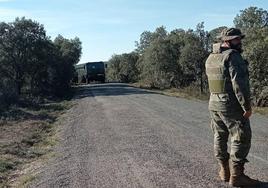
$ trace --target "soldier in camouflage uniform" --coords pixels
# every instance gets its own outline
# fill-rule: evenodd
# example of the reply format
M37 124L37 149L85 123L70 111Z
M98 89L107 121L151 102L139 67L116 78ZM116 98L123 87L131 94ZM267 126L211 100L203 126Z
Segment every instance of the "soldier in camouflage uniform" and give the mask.
M249 152L251 144L251 130L249 118L252 114L251 107L249 82L248 65L246 61L244 61L241 55L242 49L241 40L244 36L239 29L233 28L223 30L220 37L221 42L213 45L213 51L209 56L206 62L206 73L208 77L210 93L209 108L212 121L211 122L211 127L214 134L214 150L217 161L218 160L220 167L219 175L221 180L228 182L233 186L256 186L260 182L250 178L244 174L244 164L248 162L246 158ZM229 155L227 148L229 134L231 138L231 150Z

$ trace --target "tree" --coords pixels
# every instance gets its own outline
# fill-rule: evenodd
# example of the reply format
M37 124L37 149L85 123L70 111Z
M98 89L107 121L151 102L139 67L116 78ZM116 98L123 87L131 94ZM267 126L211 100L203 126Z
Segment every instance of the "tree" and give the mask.
M55 48L54 49L54 62L52 65L52 69L50 70L53 84L54 91L55 91L57 96L63 96L65 91L69 89L70 87L70 82L74 76L75 71L74 66L74 65L78 63L82 52L82 44L80 40L76 37L73 39L67 39L60 35L58 35L55 39L53 45L54 43Z
M57 47L58 47L62 57L65 58L63 59L73 65L78 63L80 59L82 52L82 44L79 38L77 37L76 37L73 39L67 39L60 35L59 35L55 38L54 43Z
M205 38L207 33L202 31L203 35L195 31L190 30L186 31L182 30L175 30L171 32L169 37L177 51L178 56L177 58L179 77L177 77L179 83L178 87L184 87L188 86L193 83L198 81L199 87L203 89L204 71L204 62L207 55L206 46L206 42ZM200 36L204 37L202 42Z
M197 62L198 77L198 80L200 80L200 92L203 93L204 91L204 80L206 80L205 77L205 59L206 59L208 55L209 43L208 45L209 40L209 36L208 32L204 30L204 22L200 22L196 27L196 31L195 32L199 39L199 45L197 44L199 48L199 51L198 49L195 51L200 53L195 57L198 57Z
M43 25L33 21L31 19L27 19L23 18L16 18L15 21L9 24L3 23L0 24L0 30L1 34L0 43L0 51L2 72L10 79L14 81L17 89L17 93L20 94L24 83L25 83L27 76L27 71L34 65L39 62L39 57L37 52L40 51L43 41L47 41L46 33L44 29Z
M251 85L251 89L255 104L260 105L268 105L268 79L267 81L268 69L267 65L268 59L268 15L267 11L260 8L254 7L250 7L239 12L241 13L237 15L234 20L235 26L241 28L246 35L243 43L244 49L243 56L247 59L249 63L250 79Z
M126 54L122 54L121 64L121 68L120 75L122 81L125 82L130 83L128 82L133 82L137 81L138 77L138 75L137 62L139 57L137 53L133 52L132 53Z
M35 57L32 62L32 63L28 65L25 69L26 78L25 85L30 88L29 91L31 95L35 96L49 94L48 90L51 88L47 86L48 76L48 70L51 65L51 58L52 54L53 46L52 42L49 40L40 41L38 45L38 51L35 52Z
M170 40L155 40L146 50L144 54L144 58L142 63L141 64L141 79L147 84L152 87L161 88L168 88L175 84L174 83L175 79L178 74L177 61L177 51L173 46Z
M113 55L109 61L108 62L108 67L107 74L108 80L113 81L121 81L119 75L120 75L121 65L120 66L121 61L120 59L120 55Z
M176 56L177 70L177 74L175 77L174 83L173 85L178 88L179 87L183 87L187 86L194 81L196 81L196 74L192 72L196 71L195 70L195 67L190 58L193 57L191 45L194 44L197 37L192 33L194 32L190 30L186 31L182 29L175 29L169 34L168 39L171 43L175 52Z
M53 43L48 36L47 38L44 26L30 19L23 18L16 18L14 22L8 23L0 22L0 72L1 78L0 87L0 96L21 96L26 94L30 96L53 95L63 96L66 90L70 87L70 83L74 70L73 65L77 63L81 55L81 42L77 37L73 39L66 39L61 36L58 36ZM14 91L15 87L15 94L4 94L8 91ZM1 89L6 87L5 91Z
M121 55L115 55L109 60L108 75L108 79L110 80L123 82L127 83L132 82L134 82L138 80L138 76L137 61L139 57L137 53L136 52L133 52L129 53L125 53Z
M179 63L182 71L181 80L181 87L189 86L190 84L194 82L199 81L200 83L198 84L201 89L200 91L203 92L203 83L199 80L204 80L204 78L200 76L204 76L204 70L203 66L204 58L206 53L199 43L190 43L186 45L185 45L181 51L181 54L179 58Z
M136 52L141 55L144 53L144 52L150 45L154 40L158 40L165 39L167 36L167 32L164 26L163 26L156 28L156 30L154 32L146 31L143 32L140 37L140 41L138 43L136 40Z
M255 28L260 28L267 27L268 25L268 14L267 10L263 10L262 8L253 7L249 7L244 10L241 10L239 14L234 18L234 23L236 27L242 29L243 32L248 33L246 32L252 28L257 29Z

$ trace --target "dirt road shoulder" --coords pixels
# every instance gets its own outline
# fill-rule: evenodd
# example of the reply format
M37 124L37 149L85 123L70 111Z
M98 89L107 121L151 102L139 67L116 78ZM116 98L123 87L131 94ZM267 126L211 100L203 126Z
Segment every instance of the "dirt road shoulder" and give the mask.
M18 186L22 187L30 181L34 179L33 169L42 164L45 159L51 156L52 146L54 146L57 141L56 131L58 123L62 114L73 105L71 101L51 102L41 104L26 103L10 107L9 109L1 113L0 120L0 187Z

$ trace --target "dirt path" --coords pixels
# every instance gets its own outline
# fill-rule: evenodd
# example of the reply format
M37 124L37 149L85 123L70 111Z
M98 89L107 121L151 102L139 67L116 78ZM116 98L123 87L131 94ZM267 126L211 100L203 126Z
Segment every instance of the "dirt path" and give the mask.
M184 188L191 187L195 188L204 187L229 187L217 180L217 165L213 155L213 142L212 135L209 125L209 118L206 102L193 101L165 96L134 88L121 84L103 84L81 87L76 99L78 104L66 113L61 132L62 143L56 148L57 156L45 168L40 171L40 177L30 187L71 187L75 188L98 187L115 188L113 187L132 188L136 187L153 188L160 187L167 188L180 187ZM252 118L253 139L252 148L249 158L251 162L246 166L248 174L261 180L268 182L268 118L257 115ZM261 187L268 187L267 183Z

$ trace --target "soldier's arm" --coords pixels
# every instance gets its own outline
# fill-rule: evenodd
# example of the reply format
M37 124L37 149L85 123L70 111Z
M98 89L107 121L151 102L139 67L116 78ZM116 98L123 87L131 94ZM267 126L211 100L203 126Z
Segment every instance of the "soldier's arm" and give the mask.
M247 67L245 63L240 54L236 53L232 53L229 58L229 71L232 83L233 90L235 94L238 101L245 112L251 110L250 93L249 83L247 71Z

